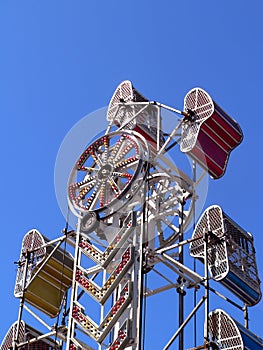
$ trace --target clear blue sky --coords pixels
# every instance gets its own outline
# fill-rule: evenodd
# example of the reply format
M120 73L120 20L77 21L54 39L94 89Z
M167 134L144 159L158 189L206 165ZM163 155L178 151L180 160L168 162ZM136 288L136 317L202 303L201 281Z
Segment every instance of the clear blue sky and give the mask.
M222 179L210 182L206 206L215 203L221 205L232 218L254 235L261 280L263 280L262 197L262 94L263 69L262 18L263 0L227 0L215 1L207 0L165 1L147 0L128 2L123 1L15 0L0 0L0 59L1 171L1 205L2 239L0 247L0 279L1 283L0 300L0 342L17 316L19 302L13 296L16 271L13 262L19 259L22 238L29 229L34 227L50 238L56 238L66 224L57 203L54 187L54 169L57 152L66 133L86 114L107 105L115 88L122 80L129 79L147 97L181 109L185 93L193 87L199 86L207 90L211 95L240 125L244 133L244 142L231 155L226 174ZM251 329L262 337L263 302L250 310Z

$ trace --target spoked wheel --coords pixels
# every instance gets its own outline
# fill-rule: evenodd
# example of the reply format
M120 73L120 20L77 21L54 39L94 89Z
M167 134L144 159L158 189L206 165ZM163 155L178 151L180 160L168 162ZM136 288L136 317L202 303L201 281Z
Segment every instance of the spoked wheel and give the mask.
M189 225L191 220L193 210L192 195L192 188L183 179L178 176L173 176L166 173L157 173L150 176L147 183L147 220L151 228L148 230L149 234L148 238L150 245L154 250L170 245L177 240L180 230L180 226L185 231Z
M117 211L128 202L139 189L145 177L147 170L147 163L149 152L147 144L139 134L133 131L116 132L102 136L90 145L81 155L74 166L69 179L68 190L68 199L70 207L74 214L80 217L85 213L89 211L96 212L102 218L111 215Z

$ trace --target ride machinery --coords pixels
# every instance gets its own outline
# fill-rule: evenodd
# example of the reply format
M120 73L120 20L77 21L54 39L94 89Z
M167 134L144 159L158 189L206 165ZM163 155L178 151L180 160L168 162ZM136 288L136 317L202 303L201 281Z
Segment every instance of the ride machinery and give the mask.
M252 333L248 326L248 308L257 304L261 298L260 282L258 275L253 237L226 214L219 205L212 205L203 212L197 222L198 206L205 191L202 185L208 173L212 179L221 178L225 173L231 151L241 143L243 135L239 126L202 88L194 88L185 95L183 112L155 101L150 101L135 89L130 81L124 81L118 86L111 99L105 116L108 123L106 131L94 141L90 142L78 158L69 176L67 194L69 208L76 218L76 227L67 227L57 239L51 241L34 228L24 235L18 267L14 294L20 301L18 317L5 336L0 349L64 349L68 350L93 349L109 350L174 349L263 349L263 340ZM218 298L244 316L243 325L221 309L210 310L211 303ZM168 295L173 297L165 317L150 308L163 309ZM147 312L160 320L153 330L147 331L154 319L147 320ZM25 313L34 319L34 327L22 320ZM192 295L194 302L190 308L184 301ZM185 329L191 325L190 331L186 340ZM37 324L48 330L39 332ZM161 345L154 340L153 333L157 335Z

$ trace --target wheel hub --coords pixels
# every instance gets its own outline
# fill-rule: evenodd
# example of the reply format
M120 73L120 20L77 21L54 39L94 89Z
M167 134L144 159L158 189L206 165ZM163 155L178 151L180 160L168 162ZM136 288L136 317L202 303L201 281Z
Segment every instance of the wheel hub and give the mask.
M98 176L97 174L99 180L106 180L111 176L113 169L112 165L108 164L104 165L103 165L98 172Z

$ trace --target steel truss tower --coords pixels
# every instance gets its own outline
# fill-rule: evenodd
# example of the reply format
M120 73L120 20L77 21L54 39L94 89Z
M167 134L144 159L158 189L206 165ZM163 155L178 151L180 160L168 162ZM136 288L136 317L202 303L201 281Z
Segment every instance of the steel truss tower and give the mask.
M19 261L14 295L20 300L18 318L8 331L1 345L0 350L16 349L117 350L144 350L147 334L147 300L157 296L160 304L168 291L175 291L174 300L178 310L171 333L159 348L150 343L151 349L161 350L174 349L263 349L263 340L252 333L248 328L248 307L256 305L261 300L261 294L252 235L239 226L217 205L207 207L196 224L198 202L204 200L205 192L202 185L207 173L214 179L224 176L231 151L241 143L243 135L239 125L220 108L205 91L199 88L192 89L185 97L183 111L147 99L133 87L130 81L124 81L116 88L107 110L108 127L105 133L89 144L77 160L69 176L67 197L70 211L77 217L77 226L70 230L67 226L60 237L52 241L33 228L24 237ZM220 309L210 310L211 292L244 312L244 326ZM25 310L47 329L47 333L40 332L22 320ZM202 311L205 334L196 336L196 315ZM244 305L220 294L215 286L221 284ZM192 266L192 261L201 261L204 267L201 274ZM194 295L195 301L190 311L185 302L188 295ZM191 337L185 335L185 330L191 322L195 324ZM165 324L160 324L160 334ZM163 122L167 113L168 123ZM50 319L57 319L52 326Z

